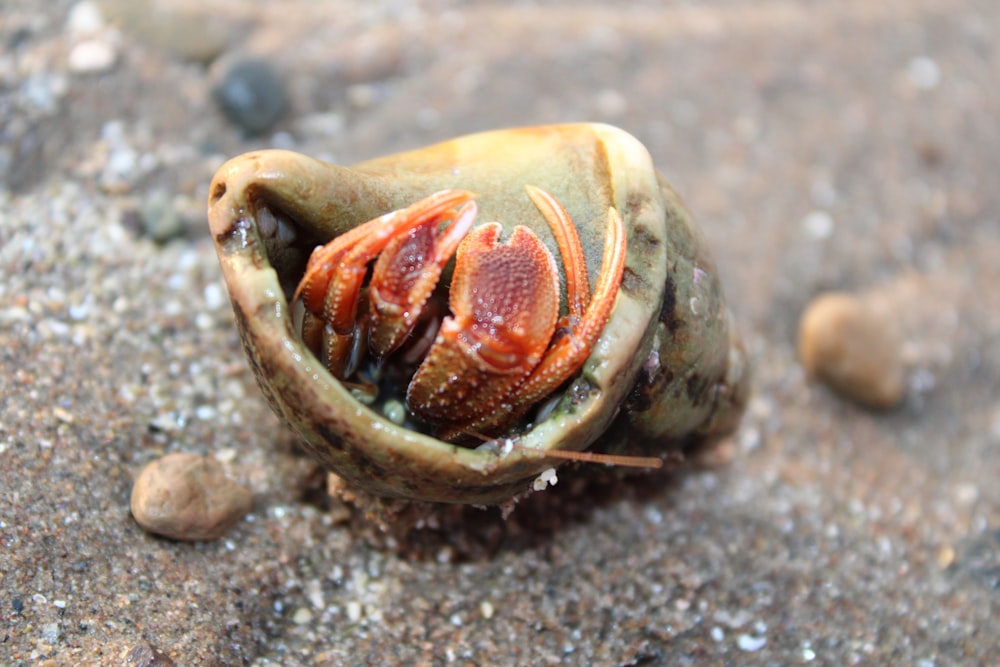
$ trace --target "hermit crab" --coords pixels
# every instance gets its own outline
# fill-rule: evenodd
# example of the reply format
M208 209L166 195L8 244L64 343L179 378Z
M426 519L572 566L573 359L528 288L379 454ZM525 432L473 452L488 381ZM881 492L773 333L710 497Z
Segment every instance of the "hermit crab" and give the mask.
M652 465L694 443L733 431L747 401L749 377L745 356L723 300L718 276L687 210L636 139L620 129L595 123L487 131L345 168L279 149L234 157L218 170L209 190L209 222L246 356L271 408L301 435L308 450L351 486L380 496L451 503L500 504L528 490L545 472L573 457L614 464Z

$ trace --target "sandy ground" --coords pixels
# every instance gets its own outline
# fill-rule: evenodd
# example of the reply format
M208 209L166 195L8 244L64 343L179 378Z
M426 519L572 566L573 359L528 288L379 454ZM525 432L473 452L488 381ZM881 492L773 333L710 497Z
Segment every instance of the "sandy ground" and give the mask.
M254 2L211 0L152 3L160 19L151 26L116 2L103 2L105 27L89 34L68 18L71 3L5 0L0 24L0 665L119 665L130 648L150 643L179 665L419 664L622 665L735 664L1000 665L996 626L1000 604L1000 149L1000 7L993 1L915 0L817 2L722 0L688 3L375 1ZM755 366L755 395L740 433L727 445L731 460L549 507L553 515L472 518L493 532L456 531L486 546L465 559L447 530L407 555L371 546L323 502L319 476L263 401L244 363L203 214L208 182L223 159L252 148L280 145L346 163L483 128L595 119L623 126L642 140L704 226ZM874 415L806 382L793 349L798 316L813 295L839 288L879 299L904 332L908 382L904 405L890 414ZM223 540L191 545L151 537L136 526L127 510L131 482L144 463L173 450L213 455L254 492L255 511ZM272 134L248 140L221 116L210 95L220 64L244 53L270 59L288 85L292 109ZM89 38L115 57L109 65L72 49ZM219 43L225 50L209 68L191 59Z

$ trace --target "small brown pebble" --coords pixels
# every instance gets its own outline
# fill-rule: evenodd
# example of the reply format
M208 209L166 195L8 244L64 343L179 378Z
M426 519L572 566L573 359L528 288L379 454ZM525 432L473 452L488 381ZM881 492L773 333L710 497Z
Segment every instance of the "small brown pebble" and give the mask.
M250 491L226 477L220 463L213 458L175 452L149 463L142 471L134 484L131 497L131 511L137 522L147 531L179 540L196 541L217 539L252 509L252 495Z
M860 299L849 294L833 292L819 296L810 303L800 321L798 348L800 360L809 376L818 379L846 398L873 409L889 409L899 404L905 392L905 374L901 356L901 344L895 323L883 311Z
M134 646L130 649L125 657L124 663L125 667L174 667L175 663L172 659L154 646L148 643L144 642Z

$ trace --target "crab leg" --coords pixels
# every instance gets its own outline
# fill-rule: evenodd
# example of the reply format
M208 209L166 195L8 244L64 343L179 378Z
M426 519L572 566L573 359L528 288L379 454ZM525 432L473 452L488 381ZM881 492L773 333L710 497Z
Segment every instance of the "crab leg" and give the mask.
M550 393L576 372L587 358L609 318L623 275L626 256L626 245L623 221L615 209L611 207L608 212L608 228L606 234L600 276L593 295L580 322L554 343L528 379L518 388L519 400L525 405L531 405Z
M306 310L302 322L302 340L320 359L324 365L334 377L344 380L354 374L363 356L363 328L359 328L350 334L338 334L317 316ZM359 316L364 317L363 311Z
M554 235L562 257L566 275L567 297L570 324L575 324L582 318L590 296L590 290L583 250L575 226L567 212L551 194L535 186L527 185L526 189L530 198L546 219Z

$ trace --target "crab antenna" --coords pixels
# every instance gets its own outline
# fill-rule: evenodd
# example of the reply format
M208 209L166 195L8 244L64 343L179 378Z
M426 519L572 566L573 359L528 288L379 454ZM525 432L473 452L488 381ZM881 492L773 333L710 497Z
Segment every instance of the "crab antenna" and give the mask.
M596 453L592 452L582 452L567 450L539 450L513 443L513 447L521 451L532 452L543 458L555 458L624 467L629 467L651 469L657 469L662 468L663 462L660 458Z

